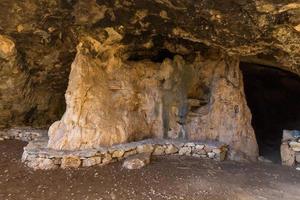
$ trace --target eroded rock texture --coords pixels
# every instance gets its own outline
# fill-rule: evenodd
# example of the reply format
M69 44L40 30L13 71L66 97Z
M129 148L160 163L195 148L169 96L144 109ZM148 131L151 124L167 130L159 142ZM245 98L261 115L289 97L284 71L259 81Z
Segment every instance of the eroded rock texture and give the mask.
M48 147L56 149L79 149L92 148L140 140L146 138L167 138L197 140L218 140L231 145L233 154L237 152L244 156L254 158L257 154L257 149L254 132L251 126L251 115L246 103L243 87L243 82L238 59L225 56L218 52L211 52L207 55L195 54L191 61L187 61L181 56L176 55L173 59L167 58L160 63L149 60L131 61L126 58L127 47L118 43L122 38L114 29L106 29L108 36L104 41L98 41L90 37L84 38L78 47L78 52L72 67L68 89L66 93L67 110L62 119L52 125L49 131L50 138Z
M132 61L125 60L124 56L125 46L118 44L122 38L117 32L112 29L107 29L109 37L102 43L92 38L86 38L79 44L77 55L72 67L68 89L66 93L67 110L60 122L56 122L50 129L49 134L50 136L49 147L59 149L75 149L96 147L100 145L108 146L114 144L128 142L145 138L154 137L167 137L176 138L183 137L184 131L180 124L184 122L188 107L187 100L189 85L196 87L199 82L200 73L192 64L186 63L181 56L175 56L173 60L169 59L165 59L162 63L156 63L150 60ZM197 95L201 95L200 89Z
M184 0L92 0L88 1L82 0L1 0L0 8L0 128L19 125L42 126L49 126L53 121L58 120L65 110L64 95L69 81L69 85L66 95L67 109L62 119L51 126L49 147L60 149L78 149L119 143L151 137L191 139L211 139L220 140L231 145L232 155L254 157L257 153L257 147L252 129L250 125L251 117L244 98L242 77L238 68L238 60L268 65L285 69L300 75L300 24L300 3L295 0L233 0L229 1L207 0L196 1ZM69 79L72 62L72 70Z

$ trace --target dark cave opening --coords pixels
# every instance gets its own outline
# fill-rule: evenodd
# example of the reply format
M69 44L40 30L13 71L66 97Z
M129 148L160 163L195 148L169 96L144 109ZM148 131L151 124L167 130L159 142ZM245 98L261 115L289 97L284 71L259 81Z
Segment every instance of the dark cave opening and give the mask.
M247 102L252 114L252 125L255 131L256 137L258 143L260 156L277 163L281 162L280 155L280 147L283 129L290 130L300 130L300 77L297 75L290 72L275 68L266 66L247 63L241 63L240 67L243 73L245 91Z

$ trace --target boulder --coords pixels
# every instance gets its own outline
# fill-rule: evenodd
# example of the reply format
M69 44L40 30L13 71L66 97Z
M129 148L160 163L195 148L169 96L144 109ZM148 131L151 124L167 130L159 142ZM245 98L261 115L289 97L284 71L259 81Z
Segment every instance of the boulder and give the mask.
M150 163L151 155L150 153L141 153L143 154L139 154L131 156L127 158L126 159L123 164L123 166L124 168L132 170L133 169L139 169L145 166Z

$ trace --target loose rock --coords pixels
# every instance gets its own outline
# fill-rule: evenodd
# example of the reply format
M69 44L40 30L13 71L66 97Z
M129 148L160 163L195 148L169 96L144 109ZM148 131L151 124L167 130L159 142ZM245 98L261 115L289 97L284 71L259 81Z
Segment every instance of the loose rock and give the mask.
M133 169L139 169L150 163L151 154L149 153L141 153L143 154L139 154L132 156L129 157L124 161L123 166L124 168L132 170Z

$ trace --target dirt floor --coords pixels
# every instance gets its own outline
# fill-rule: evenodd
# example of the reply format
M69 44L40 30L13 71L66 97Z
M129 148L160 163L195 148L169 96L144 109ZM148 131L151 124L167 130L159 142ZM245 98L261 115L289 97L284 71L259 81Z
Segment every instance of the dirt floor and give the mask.
M166 158L155 158L150 165L140 170L129 171L122 168L121 163L117 163L102 167L94 167L75 170L34 171L28 168L24 167L20 161L24 142L10 140L10 141L0 141L0 199L21 200L37 199L42 200L46 199L57 200L63 199L86 200L102 200L106 199L127 200L133 199L138 200L157 200L161 199L202 200L208 199L213 200L234 199L277 200L300 199L300 172L292 168L283 167L279 165L258 163L254 164L244 164L226 161L221 163L208 160L189 158L170 157Z

